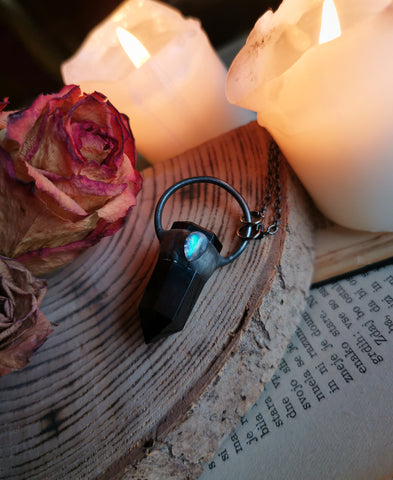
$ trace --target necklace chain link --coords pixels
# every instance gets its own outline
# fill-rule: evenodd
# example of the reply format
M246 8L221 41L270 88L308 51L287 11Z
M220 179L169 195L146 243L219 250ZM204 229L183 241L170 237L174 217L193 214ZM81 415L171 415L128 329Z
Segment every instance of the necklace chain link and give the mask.
M260 209L251 212L252 220L248 223L245 218L241 217L242 226L237 231L237 236L244 240L259 240L268 235L274 235L278 230L281 218L281 195L280 172L280 151L278 145L272 140L269 146L268 161L267 183L265 195ZM264 229L266 215L269 207L272 207L271 224Z

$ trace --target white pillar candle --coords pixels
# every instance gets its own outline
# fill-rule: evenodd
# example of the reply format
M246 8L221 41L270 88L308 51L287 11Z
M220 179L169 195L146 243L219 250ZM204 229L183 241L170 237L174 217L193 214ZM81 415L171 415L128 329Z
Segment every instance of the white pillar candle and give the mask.
M212 47L198 20L184 17L177 10L162 3L150 0L129 0L120 5L114 12L91 32L74 56L62 65L63 80L68 84L79 84L84 92L89 93L95 90L104 93L119 111L128 115L138 151L152 163L174 156L207 140L249 121L250 113L242 108L231 105L225 97L225 82L227 70Z
M258 122L269 130L320 210L333 221L350 228L374 231L393 231L393 2L389 0L334 0L338 16L332 15L333 22L339 19L341 34L337 25L330 25L332 37L326 37L320 32L326 27L325 18L322 23L323 0L284 0L276 12L268 11L258 20L245 45L233 62L227 78L226 93L231 102L258 112Z

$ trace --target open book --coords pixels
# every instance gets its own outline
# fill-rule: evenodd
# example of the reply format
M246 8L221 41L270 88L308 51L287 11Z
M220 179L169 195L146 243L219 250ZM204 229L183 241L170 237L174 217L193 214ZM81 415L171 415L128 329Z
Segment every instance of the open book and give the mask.
M284 357L261 397L242 419L238 427L221 446L199 480L294 480L340 479L347 480L379 480L393 477L393 264L344 279L317 286L311 290L305 311Z

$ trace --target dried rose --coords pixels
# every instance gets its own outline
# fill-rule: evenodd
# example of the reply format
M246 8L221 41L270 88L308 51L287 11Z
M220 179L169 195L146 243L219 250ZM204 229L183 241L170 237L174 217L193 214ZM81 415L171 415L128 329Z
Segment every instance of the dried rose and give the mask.
M6 119L8 115L7 113L1 111L6 107L8 103L8 99L3 100L5 101L0 101L0 130L6 127Z
M44 280L35 278L23 265L16 261L5 257L0 257L0 376L24 367L35 350L41 346L51 332L50 324L48 320L39 308L46 291L46 285Z
M56 95L40 95L29 108L20 111L0 113L0 222L2 226L0 233L0 254L18 259L35 274L42 274L69 262L79 253L105 236L113 234L123 225L127 214L136 201L136 196L141 187L141 178L135 167L136 153L134 140L126 116L119 113L100 93L82 94L78 86L66 86ZM5 107L3 102L0 111Z

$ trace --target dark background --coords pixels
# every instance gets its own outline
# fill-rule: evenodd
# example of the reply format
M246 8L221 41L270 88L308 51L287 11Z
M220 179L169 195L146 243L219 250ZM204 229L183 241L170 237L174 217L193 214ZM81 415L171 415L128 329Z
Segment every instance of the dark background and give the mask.
M90 30L120 4L121 0L0 0L0 37L1 55L0 98L9 97L10 103L8 109L16 109L28 106L39 93L55 93L61 88L62 82L59 68L62 61L73 54ZM249 32L258 18L269 8L276 9L281 0L168 0L164 2L177 8L185 15L199 18L214 47L218 49L230 40Z

